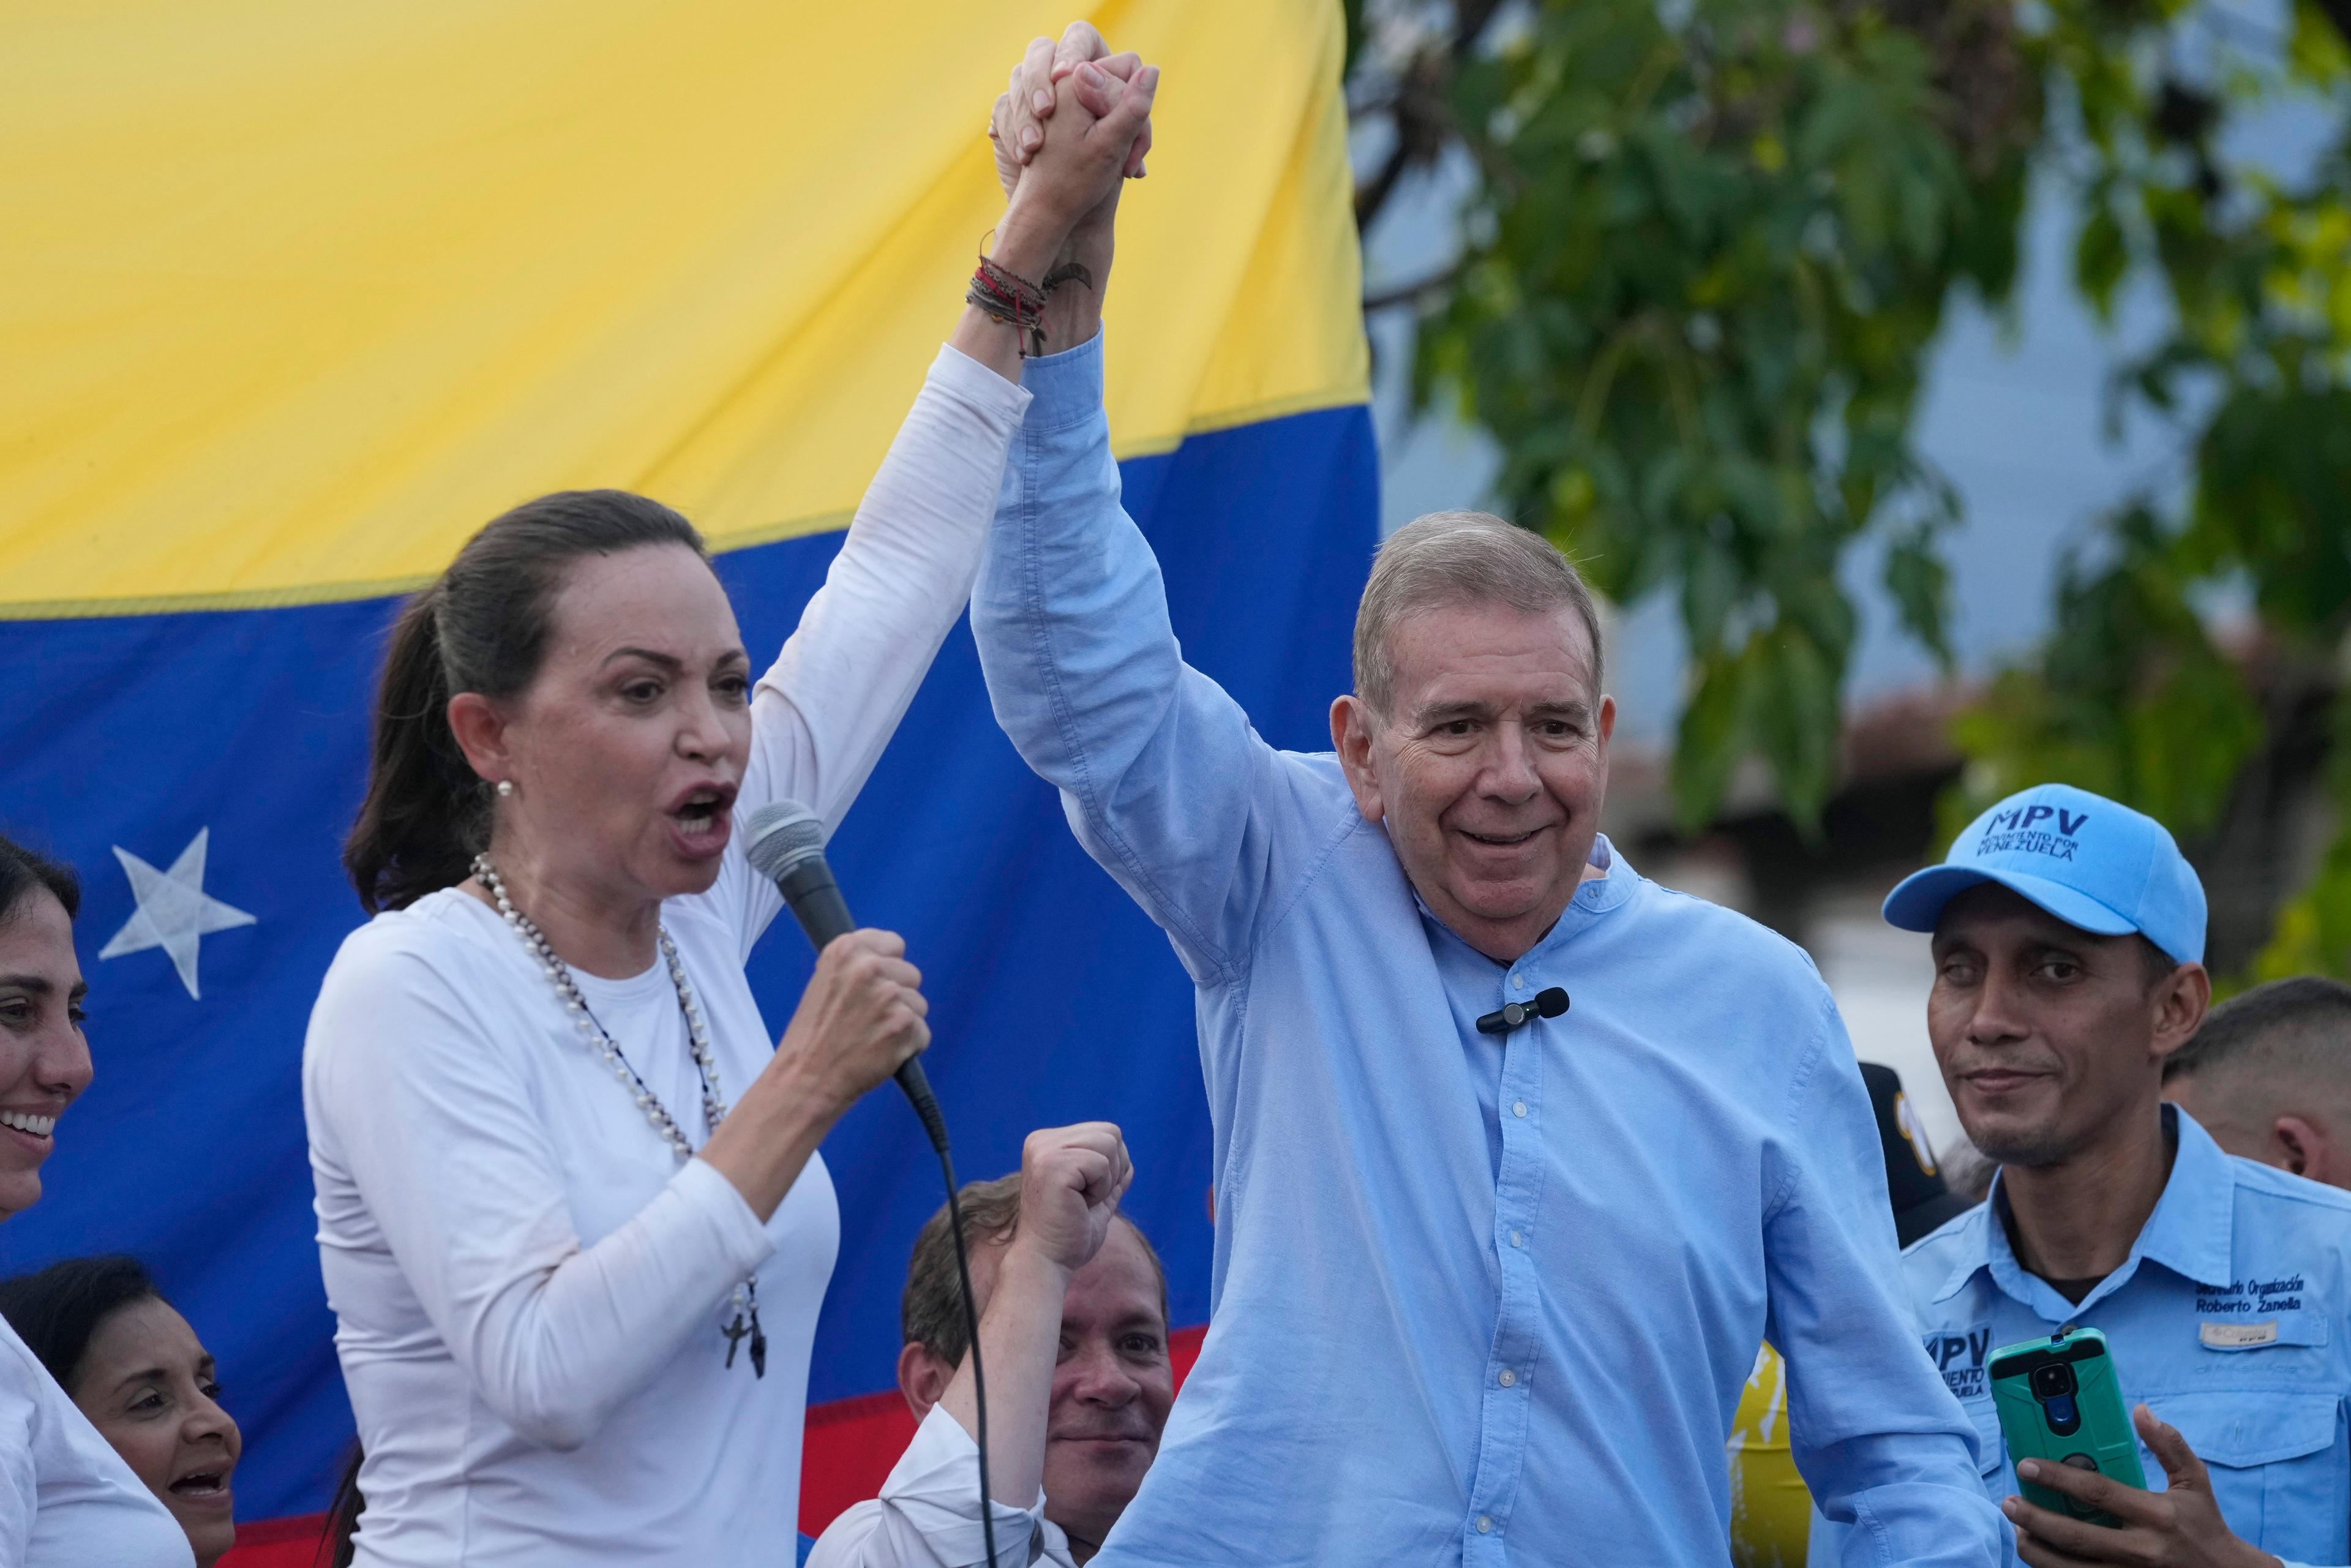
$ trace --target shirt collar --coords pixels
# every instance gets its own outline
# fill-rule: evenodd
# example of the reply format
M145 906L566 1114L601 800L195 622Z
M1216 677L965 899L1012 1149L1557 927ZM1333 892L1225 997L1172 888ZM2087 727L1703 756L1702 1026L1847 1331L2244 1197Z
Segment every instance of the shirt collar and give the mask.
M2175 1143L2172 1167L2158 1203L2123 1265L2072 1311L2077 1312L2108 1293L2107 1285L2128 1279L2141 1259L2152 1260L2197 1283L2225 1283L2232 1278L2232 1230L2235 1177L2229 1157L2202 1128L2175 1105L2166 1102L2161 1110L2167 1134ZM1938 1303L1956 1294L1980 1270L1989 1270L2004 1291L2027 1303L2028 1277L2013 1252L1999 1213L2004 1202L2002 1176L1996 1172L1987 1201L1970 1211L1959 1224L1959 1260L1932 1300Z
M2236 1181L2231 1158L2198 1124L2176 1105L2167 1103L2162 1108L2167 1132L2175 1141L2174 1161L2165 1190L2141 1235L2136 1251L2196 1283L2227 1284L2233 1276L2232 1225Z
M1980 1271L1991 1267L1991 1250L1994 1245L2006 1251L2006 1239L1993 1214L1993 1202L1989 1196L1986 1201L1967 1211L1958 1222L1954 1234L1959 1256L1951 1273L1936 1291L1932 1299L1938 1305L1959 1292ZM1993 1190L1997 1192L1999 1178L1995 1170Z

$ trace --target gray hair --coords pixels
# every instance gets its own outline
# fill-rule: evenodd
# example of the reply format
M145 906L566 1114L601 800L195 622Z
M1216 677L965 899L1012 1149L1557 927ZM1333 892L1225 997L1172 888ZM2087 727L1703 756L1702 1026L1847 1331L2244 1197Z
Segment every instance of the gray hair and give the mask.
M1585 629L1591 651L1593 688L1596 695L1603 679L1599 619L1591 593L1571 560L1541 536L1486 512L1455 510L1425 514L1391 535L1380 548L1360 603L1353 638L1353 673L1356 694L1378 715L1389 714L1395 683L1391 643L1396 627L1413 613L1437 608L1497 602L1522 614L1542 614L1572 607Z

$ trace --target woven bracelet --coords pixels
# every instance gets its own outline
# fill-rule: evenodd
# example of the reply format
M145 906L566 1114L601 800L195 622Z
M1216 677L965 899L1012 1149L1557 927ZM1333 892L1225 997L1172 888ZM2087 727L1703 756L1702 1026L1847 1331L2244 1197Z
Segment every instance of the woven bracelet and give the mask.
M1007 270L982 255L967 295L967 301L1000 323L1010 325L1028 340L1022 357L1037 357L1043 354L1047 333L1042 320L1047 290Z

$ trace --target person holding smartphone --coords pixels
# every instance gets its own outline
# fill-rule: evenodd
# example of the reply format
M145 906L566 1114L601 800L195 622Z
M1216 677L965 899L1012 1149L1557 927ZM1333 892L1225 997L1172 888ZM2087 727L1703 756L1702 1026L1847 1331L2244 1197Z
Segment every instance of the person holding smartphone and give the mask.
M1931 934L1935 976L1927 1015L1933 1049L1968 1137L1999 1166L1990 1198L1907 1249L1904 1270L1927 1354L1979 1427L1982 1481L2015 1526L2017 1557L2036 1568L2109 1562L2204 1566L2351 1562L2351 1445L2344 1417L2351 1390L2351 1195L2224 1152L2189 1113L2162 1099L2164 1062L2197 1034L2211 993L2203 958L2207 904L2198 877L2160 824L2117 803L2065 785L2042 785L2002 800L1960 834L1944 862L1907 878L1886 900L1885 917L1896 927ZM1996 1355L2006 1346L2094 1329L2101 1333L2139 1442L2148 1490L2068 1463L2011 1459L1995 1407ZM2016 1497L2023 1482L2110 1521L2071 1517ZM1815 1518L1810 1561L1834 1563L1844 1529Z

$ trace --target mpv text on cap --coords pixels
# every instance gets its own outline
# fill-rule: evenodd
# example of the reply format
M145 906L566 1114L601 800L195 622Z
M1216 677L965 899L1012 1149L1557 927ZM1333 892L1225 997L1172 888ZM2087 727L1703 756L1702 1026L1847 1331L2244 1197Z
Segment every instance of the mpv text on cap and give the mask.
M1931 933L1949 899L1968 888L1989 881L2005 886L2070 925L2098 935L2140 934L2178 963L2202 961L2208 910L2201 883L2168 831L2155 820L2110 800L2068 785L2045 783L2014 794L1987 810L1956 838L1944 862L1911 874L1890 893L1882 907L1885 919L1898 928Z

